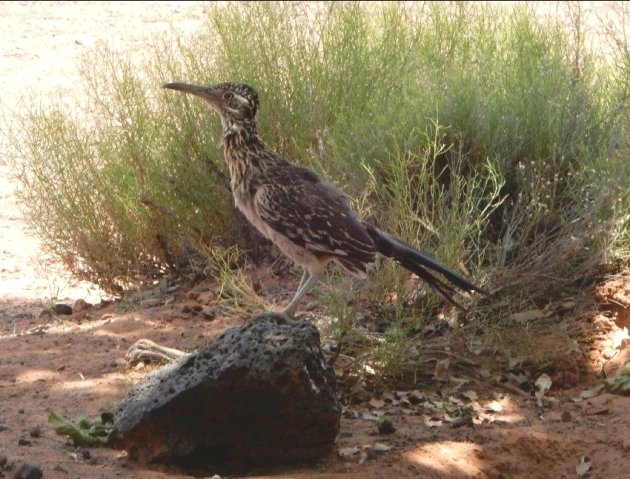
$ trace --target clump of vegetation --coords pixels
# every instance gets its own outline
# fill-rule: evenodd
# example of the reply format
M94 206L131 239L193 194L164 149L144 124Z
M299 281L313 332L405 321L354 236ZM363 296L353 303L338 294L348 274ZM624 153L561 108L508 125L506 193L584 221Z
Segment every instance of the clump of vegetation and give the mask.
M67 436L70 438L75 446L91 446L107 444L110 433L113 427L113 413L102 413L99 418L89 419L82 413L77 413L75 423L51 410L49 413L48 421L52 426L57 434Z
M185 41L176 33L148 51L140 65L103 45L86 55L82 68L87 107L70 109L60 101L47 108L31 107L11 136L24 165L22 198L32 225L49 249L78 275L113 291L150 282L167 273L193 274L208 266L220 270L223 284L230 265L243 264L242 256L225 261L224 252L236 245L245 253L255 250L259 238L233 209L221 153L217 147L221 130L218 118L191 97L165 94L159 87L168 80L206 84L228 80L249 83L261 93L260 127L263 138L289 158L317 169L349 194L361 215L498 293L476 306L477 319L507 324L511 312L542 305L590 281L603 266L627 260L630 242L627 213L630 202L628 149L630 57L627 44L617 38L614 61L608 62L585 49L580 4L565 3L570 29L536 15L534 7L467 4L253 3L210 6L205 31ZM353 288L368 304L382 340L375 350L376 366L396 372L414 335L436 316L442 299L409 283L408 273L392 264L377 265L373 280ZM347 335L355 322L346 302L330 291L323 295L339 320L335 331ZM236 292L249 291L239 276Z

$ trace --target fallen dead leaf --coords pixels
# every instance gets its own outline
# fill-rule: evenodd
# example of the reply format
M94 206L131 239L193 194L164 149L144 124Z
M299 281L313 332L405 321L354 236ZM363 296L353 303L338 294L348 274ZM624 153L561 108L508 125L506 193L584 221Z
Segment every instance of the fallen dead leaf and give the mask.
M377 442L372 446L372 450L376 451L377 452L386 452L391 450L393 446L390 446L384 443Z
M358 412L352 409L348 408L344 408L342 412L343 417L350 419L357 419L359 416Z
M547 374L543 373L538 378L535 383L537 390L535 394L537 405L540 407L544 406L542 400L544 396L550 389L552 384L552 380Z
M369 404L371 407L379 409L384 407L385 405L385 401L381 399L373 398L369 401Z
M352 386L350 392L351 395L356 395L365 391L365 388L364 384L360 381L356 381Z
M606 415L610 412L608 407L604 406L600 406L586 411L586 414L590 416L597 415L601 416L602 415Z
M476 392L472 390L467 390L462 393L463 396L471 401L475 401L478 400L478 396Z
M493 400L486 404L484 409L487 411L492 412L498 413L503 411L503 406L499 401L495 400Z
M534 320L544 318L550 314L549 312L545 312L541 310L537 309L529 310L520 312L514 313L510 315L510 319L516 322L523 323Z
M434 368L433 373L437 380L447 380L449 372L450 358L446 358L437 362Z
M435 398L437 397L432 397L429 401L425 402L425 407L427 407L430 409L438 411L443 411L444 409L444 403L442 400ZM432 406L426 406L428 402Z
M340 448L338 451L339 456L345 459L346 459L350 458L356 454L361 450L359 447L353 446L352 447L348 447Z
M447 415L444 420L451 425L451 427L455 428L473 424L473 416L470 414L466 414L464 415L452 417Z
M472 340L467 344L467 348L469 351L477 356L483 352L485 348L484 342L480 340Z
M585 475L590 469L592 465L589 461L588 458L583 456L584 457L581 457L580 461L576 467L576 471L577 477L579 479L585 476Z
M380 421L380 419L381 419L379 415L375 414L377 412L370 412L366 411L361 414L361 418L365 420L374 421Z
M382 398L385 402L386 401L393 403L397 401L397 400L393 394L389 392L386 392L382 394Z
M430 417L425 415L423 418L424 424L429 428L439 427L442 426L443 422L441 419L438 419Z
M414 390L409 393L408 398L409 402L412 404L417 404L423 401L426 397L424 394L417 390Z
M604 384L600 384L592 388L582 391L577 399L578 400L584 400L589 399L598 395L599 395L604 388Z
M471 381L467 378L463 377L450 376L449 378L449 382L455 385L454 391L460 388Z

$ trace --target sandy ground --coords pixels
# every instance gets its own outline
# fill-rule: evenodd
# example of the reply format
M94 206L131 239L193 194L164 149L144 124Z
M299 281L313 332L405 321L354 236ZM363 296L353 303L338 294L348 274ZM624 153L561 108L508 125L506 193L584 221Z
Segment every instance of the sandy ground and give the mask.
M211 285L202 285L195 295L183 291L142 301L98 305L70 317L40 316L42 309L51 302L73 302L79 298L95 304L104 296L96 286L74 280L42 251L39 242L28 231L15 199L17 187L7 144L0 143L0 457L5 454L10 462L26 461L41 466L45 478L148 478L191 477L187 471L129 463L121 451L91 447L89 454L74 448L51 430L46 421L49 408L71 417L80 410L91 416L111 409L128 388L150 368L127 368L123 354L135 340L145 337L179 348L192 349L203 345L229 326L240 324L240 319L219 316L210 322L189 306L198 304L205 312L215 309ZM630 478L629 398L605 394L587 400L575 401L580 392L593 385L600 368L629 355L610 346L612 335L619 330L619 310L601 314L591 312L574 320L578 353L554 370L552 390L547 394L555 398L539 407L531 393L490 384L475 368L457 373L466 380L464 389L428 378L419 394L446 402L451 399L472 403L460 395L463 389L477 393L474 419L464 424L448 422L443 415L431 414L417 404L405 407L388 395L383 401L347 403L337 447L349 457L343 458L336 452L316 466L250 471L255 477L340 478ZM9 126L12 111L19 111L23 94L32 89L43 95L72 94L72 86L78 79L74 60L101 39L132 52L142 50L159 33L173 26L190 33L203 22L203 5L198 2L135 3L131 2L0 2L0 68L3 80L1 128ZM603 291L601 300L620 301L616 294L628 286L628 281ZM379 435L377 425L384 418L390 419L396 430L392 435ZM579 477L579 464L583 457L592 467ZM376 443L386 444L388 451L374 452ZM11 472L0 468L0 477L12 477ZM214 471L204 471L200 477L211 477ZM349 454L354 446L365 451Z
M25 98L33 91L43 103L49 97L56 99L75 94L72 89L80 80L77 68L78 57L100 41L104 41L133 55L149 46L156 35L173 27L184 32L194 31L203 22L204 10L201 2L0 2L0 65L4 86L0 101L4 114L0 124L3 129L10 127L12 112L19 112ZM98 302L103 293L94 285L74 280L57 264L42 252L38 240L26 230L23 216L14 200L18 185L13 178L16 171L12 167L8 143L3 140L0 144L0 248L0 307L12 308L16 300L22 299L29 303L45 303L55 299L84 299L91 302Z

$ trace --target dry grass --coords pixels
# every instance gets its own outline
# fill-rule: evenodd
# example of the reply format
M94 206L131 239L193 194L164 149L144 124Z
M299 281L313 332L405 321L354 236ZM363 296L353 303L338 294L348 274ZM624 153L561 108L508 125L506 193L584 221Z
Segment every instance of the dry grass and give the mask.
M81 68L88 105L32 106L8 136L24 166L22 199L29 212L29 221L48 248L78 276L95 281L111 291L154 282L165 275L194 276L208 270L226 287L231 308L266 306L245 278L230 267L243 264L242 252L254 252L259 238L251 234L232 207L219 142L220 122L201 105L182 95L164 95L159 86L169 80L205 83L229 79L250 83L262 93L261 136L288 157L317 169L350 194L360 214L498 293L490 299L465 299L475 306L475 315L452 322L473 321L500 337L514 325L511 313L543 306L589 284L604 267L613 268L628 257L630 238L626 212L630 206L628 150L630 82L628 44L615 25L608 28L612 62L585 48L584 13L579 3L567 4L569 24L544 20L527 4L508 10L489 4L400 4L325 3L318 8L299 2L210 5L207 28L185 44L176 33L146 52L145 61L135 66L123 54L102 46L87 55ZM377 265L373 280L364 286L344 282L344 293L322 294L326 307L339 320L334 332L342 338L378 334L375 365L388 376L402 369L426 327L439 323L443 305L438 297L410 283L407 273L390 265ZM361 303L377 326L355 336L355 319ZM621 5L617 21L626 22L627 6ZM349 296L369 299L350 307Z

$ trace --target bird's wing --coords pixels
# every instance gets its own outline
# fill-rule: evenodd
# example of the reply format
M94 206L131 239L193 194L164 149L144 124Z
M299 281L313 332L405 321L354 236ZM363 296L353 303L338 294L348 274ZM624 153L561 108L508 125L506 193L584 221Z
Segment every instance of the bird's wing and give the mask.
M254 207L262 220L274 230L289 239L298 246L303 247L317 255L327 255L351 258L363 263L369 263L373 261L375 250L374 244L364 227L349 208L346 196L330 185L321 181L316 174L309 169L293 165L281 165L267 168L251 181L251 185L254 195Z

